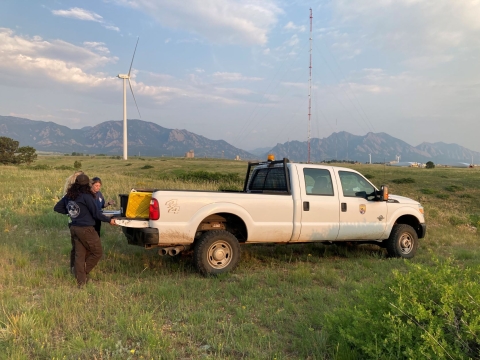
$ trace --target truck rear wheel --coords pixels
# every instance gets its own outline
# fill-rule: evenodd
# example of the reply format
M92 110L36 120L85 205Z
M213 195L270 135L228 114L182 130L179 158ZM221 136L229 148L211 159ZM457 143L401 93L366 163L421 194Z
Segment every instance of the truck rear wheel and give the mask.
M194 262L199 272L205 275L216 275L228 272L234 269L238 264L240 257L240 246L238 241L234 235L227 231L223 230L212 230L204 233L198 240L195 245L194 252Z
M403 224L396 224L393 228L389 238L386 241L386 247L388 255L391 257L413 258L416 252L418 245L418 238L417 234L413 228L409 225Z

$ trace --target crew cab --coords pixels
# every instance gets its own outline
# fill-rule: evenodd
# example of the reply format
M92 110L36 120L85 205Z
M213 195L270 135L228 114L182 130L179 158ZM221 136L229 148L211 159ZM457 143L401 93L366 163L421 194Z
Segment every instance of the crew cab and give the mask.
M227 272L235 268L239 261L241 244L261 243L290 244L317 242L330 244L344 242L371 243L386 248L388 255L392 257L412 258L416 252L419 239L425 236L426 229L423 206L418 202L405 197L388 194L388 186L377 188L359 172L348 168L300 163L291 163L288 159L284 160L249 163L242 191L217 191L153 190L146 192L149 200L148 218L125 217L125 209L128 205L127 200L123 202L122 217L116 218L116 224L120 225L130 244L159 249L160 254L173 256L192 249L196 268L203 274L212 275Z

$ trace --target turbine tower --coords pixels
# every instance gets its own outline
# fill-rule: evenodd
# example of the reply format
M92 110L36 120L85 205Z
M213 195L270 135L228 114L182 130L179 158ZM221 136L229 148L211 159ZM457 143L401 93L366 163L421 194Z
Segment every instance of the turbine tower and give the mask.
M130 76L134 58L139 39L138 37L137 40L128 74L120 74L116 77L123 79L123 159L127 161L128 153L128 146L127 123L127 115L126 94L126 81L128 80L132 95L140 117L141 119L141 115L137 105L130 79Z

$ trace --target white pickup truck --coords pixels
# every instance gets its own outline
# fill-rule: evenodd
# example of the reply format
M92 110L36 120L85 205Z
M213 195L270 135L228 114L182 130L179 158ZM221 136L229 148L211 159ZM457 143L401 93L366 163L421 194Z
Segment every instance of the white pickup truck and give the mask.
M200 272L207 275L228 272L238 264L240 257L240 244L260 243L292 244L313 242L328 243L352 242L376 244L386 248L388 255L394 257L413 258L418 246L418 239L425 236L426 229L423 206L416 201L405 197L388 194L388 189L385 185L378 189L358 172L347 168L309 164L291 163L286 159L279 161L249 163L243 191L201 191L151 190L148 218L126 218L124 209L128 204L123 204L122 217L116 218L116 224L120 225L130 244L152 248L159 247L161 255L175 255L193 248L194 264Z

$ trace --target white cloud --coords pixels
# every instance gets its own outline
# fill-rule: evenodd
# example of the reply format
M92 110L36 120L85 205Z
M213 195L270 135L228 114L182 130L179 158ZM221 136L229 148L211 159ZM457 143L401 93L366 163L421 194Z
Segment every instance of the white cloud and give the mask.
M85 21L90 21L99 23L106 29L115 31L119 32L120 30L119 28L113 25L106 22L103 17L96 13L85 9L75 7L68 10L52 10L52 14L58 16L80 20Z
M265 0L261 2L253 0L211 0L207 2L200 0L181 1L173 0L115 0L116 3L134 8L143 12L157 20L162 25L172 28L186 30L199 35L215 43L240 44L252 45L259 44L266 44L269 32L277 22L277 15L284 13L276 4L274 0Z
M284 27L285 30L291 30L301 32L305 32L306 28L304 25L298 26L293 23L294 22L289 21Z
M85 21L92 21L100 23L104 22L103 21L103 17L93 12L80 8L72 8L68 10L52 10L52 14L63 17L72 18Z
M0 28L0 81L3 85L30 88L44 88L46 83L48 88L56 88L64 93L72 93L79 92L88 93L97 98L104 98L113 93L121 92L122 82L114 76L95 71L99 67L109 62L116 62L118 58L106 56L110 52L102 42L86 42L83 47L74 45L60 40L48 41L37 36L30 38L16 35L11 29ZM160 104L184 97L203 102L211 102L225 104L237 104L244 101L240 98L251 94L250 90L243 88L231 88L213 87L212 80L225 82L244 81L261 81L261 78L245 76L239 73L220 72L206 76L208 83L201 77L204 73L204 69L196 68L195 74L191 74L187 81L178 79L170 75L142 72L142 75L148 78L151 84L136 80L140 72L134 69L132 73L132 85L137 96L143 96L146 103Z
M422 59L431 56L438 56L430 65L435 66L439 63L451 61L455 57L461 58L469 51L478 50L479 46L478 38L480 34L480 1L421 0L339 0L332 3L334 12L336 16L335 23L346 29L356 28L355 32L349 33L350 42L356 42L365 45L373 45L385 51L401 54L404 58L399 60L413 67L423 68L429 64Z
M258 81L263 80L262 78L254 77L248 77L243 75L239 73L221 72L217 72L213 74L213 78L219 79L225 81Z

